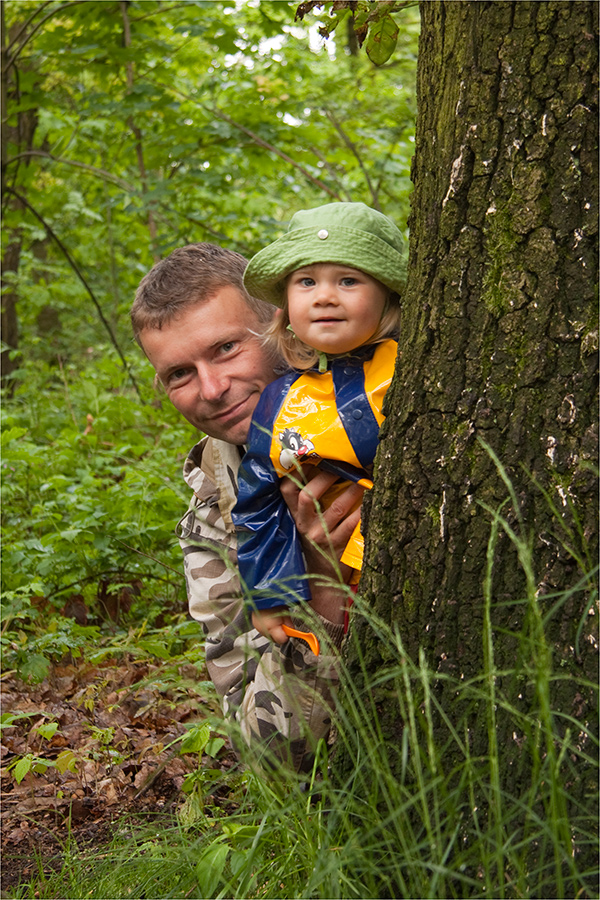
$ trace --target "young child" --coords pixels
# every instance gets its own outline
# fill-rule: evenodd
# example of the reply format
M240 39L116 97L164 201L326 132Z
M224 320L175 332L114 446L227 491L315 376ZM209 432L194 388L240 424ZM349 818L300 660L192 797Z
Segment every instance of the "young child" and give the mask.
M280 627L290 606L310 600L310 590L296 526L278 487L281 477L301 474L301 466L316 464L344 479L332 487L322 502L326 508L351 480L369 487L382 418L381 406L393 374L397 345L400 294L404 281L403 238L389 218L361 203L339 202L295 213L286 234L251 258L243 279L249 294L282 308L266 336L293 370L266 387L255 410L246 453L240 466L238 499L232 515L238 534L238 561L241 578L250 593L255 628L282 644L287 638ZM358 525L341 559L356 570L356 582L362 564L363 542Z

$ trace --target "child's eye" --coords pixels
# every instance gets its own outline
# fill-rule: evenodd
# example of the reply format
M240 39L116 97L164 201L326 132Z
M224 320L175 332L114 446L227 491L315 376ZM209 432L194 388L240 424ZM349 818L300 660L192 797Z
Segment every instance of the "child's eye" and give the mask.
M342 284L345 286L352 286L356 284L357 283L357 279L351 276L347 276L342 279Z
M314 279L308 276L305 276L300 279L300 284L303 286L309 287L314 285L315 283Z

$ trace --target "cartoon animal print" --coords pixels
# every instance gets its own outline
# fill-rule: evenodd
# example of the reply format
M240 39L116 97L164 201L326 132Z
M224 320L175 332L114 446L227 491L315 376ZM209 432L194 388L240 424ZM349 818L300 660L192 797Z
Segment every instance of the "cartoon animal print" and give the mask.
M279 433L279 439L282 445L282 449L279 460L281 467L287 470L291 469L295 460L302 461L315 452L314 444L308 439L303 438L300 432L287 427L283 433Z

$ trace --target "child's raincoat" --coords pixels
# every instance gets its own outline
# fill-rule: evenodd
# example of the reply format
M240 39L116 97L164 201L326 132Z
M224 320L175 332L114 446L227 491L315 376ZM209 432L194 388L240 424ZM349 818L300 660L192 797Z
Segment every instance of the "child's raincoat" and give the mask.
M312 463L339 474L345 481L332 487L322 502L326 508L351 480L370 486L380 426L384 418L381 412L383 400L392 379L398 344L389 339L381 343L360 348L346 357L330 360L330 368L322 374L313 369L303 373L292 371L265 387L255 411L248 441L249 447L240 467L238 500L233 512L233 520L238 531L238 561L242 582L247 587L253 607L263 609L310 600L310 590L300 541L293 518L279 490L280 479L286 475L298 475L298 466ZM363 542L359 524L347 546L341 561L361 570Z

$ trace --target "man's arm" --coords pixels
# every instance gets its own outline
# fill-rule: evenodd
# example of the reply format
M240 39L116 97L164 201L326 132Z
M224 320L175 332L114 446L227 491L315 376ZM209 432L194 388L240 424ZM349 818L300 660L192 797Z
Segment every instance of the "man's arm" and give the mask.
M258 749L266 747L279 759L302 771L310 767L317 742L328 735L333 704L332 691L337 680L336 650L343 638L343 624L325 615L320 622L323 652L317 659L302 641L291 639L281 647L265 639L253 628L242 600L236 564L236 536L228 515L228 496L232 506L235 499L236 448L218 441L208 446L206 440L194 450L186 465L185 478L195 492L190 508L180 523L179 532L183 552L190 612L202 625L206 638L206 662L209 675L222 699L225 714L237 723L245 743Z

